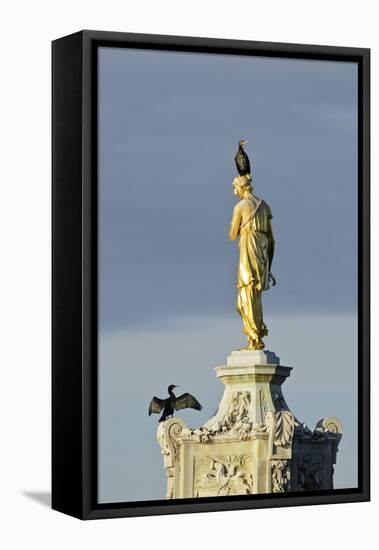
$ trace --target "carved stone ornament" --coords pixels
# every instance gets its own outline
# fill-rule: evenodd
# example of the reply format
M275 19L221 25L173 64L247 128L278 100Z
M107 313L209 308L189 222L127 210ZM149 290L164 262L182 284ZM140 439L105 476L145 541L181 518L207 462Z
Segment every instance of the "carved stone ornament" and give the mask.
M230 455L232 456L206 457L197 461L197 475L195 483L195 496L202 496L203 493L224 496L235 494L251 494L253 491L253 479L252 474L249 470L250 457L246 456Z
M279 411L275 413L271 412L267 414L266 419L266 424L268 428L273 434L273 446L285 448L291 445L294 433L295 423L294 415L289 411Z
M298 461L297 475L298 489L303 491L306 490L317 490L321 489L322 485L322 456L302 456Z
M174 492L175 476L175 472L174 468L167 468L166 472L167 482L167 487L166 498L169 499L173 499L174 497Z
M217 421L209 428L201 427L197 429L193 430L187 428L183 432L183 437L188 438L192 438L200 442L211 442L214 438L228 436L235 436L242 440L246 440L250 438L253 432L253 425L250 419L249 413L251 401L251 394L247 391L238 391L233 393L232 399L228 410L222 421Z
M274 460L271 465L272 485L272 492L275 493L286 492L288 488L288 460Z
M263 390L260 390L259 393L259 402L261 414L262 423L266 422L265 421L266 416L270 409L269 408L266 397L265 396Z
M288 446L292 441L294 430L294 418L293 414L289 411L280 411L275 414L275 422L276 420L274 439L274 445L284 447Z

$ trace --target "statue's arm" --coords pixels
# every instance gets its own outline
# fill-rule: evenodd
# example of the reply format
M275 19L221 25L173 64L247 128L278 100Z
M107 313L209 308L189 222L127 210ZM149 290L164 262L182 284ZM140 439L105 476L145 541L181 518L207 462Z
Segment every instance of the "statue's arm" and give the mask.
M240 204L237 204L234 209L232 218L230 226L229 234L230 240L235 240L239 234L240 227L241 223L241 211L239 205Z
M268 221L268 253L269 267L269 271L271 271L271 267L273 259L275 248L275 241L271 219L269 220Z

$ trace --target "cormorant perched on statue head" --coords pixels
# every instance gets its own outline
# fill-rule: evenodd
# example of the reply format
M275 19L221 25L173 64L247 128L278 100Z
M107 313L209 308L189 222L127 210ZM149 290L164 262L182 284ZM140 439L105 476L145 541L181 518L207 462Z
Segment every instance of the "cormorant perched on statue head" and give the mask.
M149 405L149 416L153 413L159 413L163 410L161 417L158 422L165 421L168 417L172 417L175 410L178 410L188 408L192 408L200 411L202 407L195 397L188 393L185 393L178 397L176 397L172 390L179 386L171 385L168 388L169 397L165 399L161 399L154 396Z
M242 176L246 175L251 173L249 158L243 148L244 145L248 143L246 140L240 140L237 152L235 156L235 161L238 173Z

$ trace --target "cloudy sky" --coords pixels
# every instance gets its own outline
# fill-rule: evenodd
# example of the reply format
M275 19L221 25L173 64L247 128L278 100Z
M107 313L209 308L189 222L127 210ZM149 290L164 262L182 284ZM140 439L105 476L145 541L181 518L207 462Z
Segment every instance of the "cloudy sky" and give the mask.
M322 416L338 415L345 426L335 475L336 487L356 485L357 263L357 66L345 63L101 48L99 58L99 343L100 371L99 484L101 501L141 500L165 497L165 482L161 456L155 439L156 419L147 417L146 409L153 394L165 397L167 385L175 382L198 397L205 404L202 413L184 412L182 416L195 427L212 415L223 390L212 368L223 363L230 352L244 345L240 319L235 311L235 281L238 256L237 244L228 242L227 233L234 204L231 183L235 175L234 156L239 138L249 139L247 149L252 165L255 193L271 205L277 247L272 270L279 284L263 296L266 323L271 331L265 343L281 357L283 364L295 367L284 393L295 414L312 427Z

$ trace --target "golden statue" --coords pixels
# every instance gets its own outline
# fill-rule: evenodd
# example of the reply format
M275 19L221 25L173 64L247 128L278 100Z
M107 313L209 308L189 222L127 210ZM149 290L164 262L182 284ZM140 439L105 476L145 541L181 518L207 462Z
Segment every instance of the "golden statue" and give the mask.
M242 318L244 326L243 330L249 342L245 349L260 350L265 347L262 337L269 333L263 319L261 292L269 289L270 279L273 286L277 283L271 272L271 266L273 258L275 244L271 220L272 216L270 208L265 202L254 195L251 183L252 178L249 173L235 177L233 184L234 194L241 198L234 209L229 234L230 239L234 240L240 235L239 249L240 253L237 281L236 285L238 289L237 309Z

